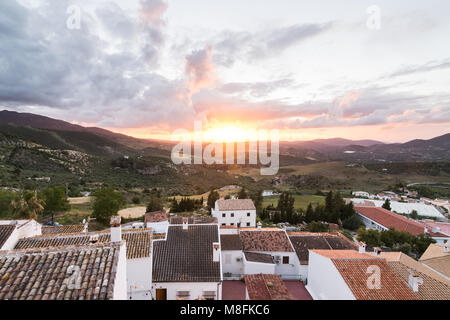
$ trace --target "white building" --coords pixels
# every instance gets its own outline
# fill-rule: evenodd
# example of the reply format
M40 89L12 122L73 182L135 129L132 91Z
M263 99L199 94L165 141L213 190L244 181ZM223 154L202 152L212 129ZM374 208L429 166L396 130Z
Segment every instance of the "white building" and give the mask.
M338 250L355 250L359 248L356 243L351 241L340 233L322 233L300 232L288 232L289 238L295 250L300 263L299 274L300 278L304 281L308 278L309 250L315 249Z
M309 250L308 282L306 287L314 300L416 300L419 298L412 289L390 268L385 259L358 252L355 250Z
M261 273L268 274L278 274L284 279L299 279L299 275L300 263L289 239L285 231L280 229L270 228L246 228L244 229L233 229L234 233L230 233L231 229L226 229L226 235L221 231L222 259L223 277L228 280L233 280L242 279L244 275Z
M51 247L72 246L80 246L94 244L121 243L125 243L126 247L123 253L126 265L123 269L125 273L124 277L125 283L123 295L122 299L149 300L152 298L151 293L151 287L152 257L151 253L152 247L152 229L136 229L122 230L120 221L120 217L111 217L111 229L104 231L87 233L83 232L66 234L52 234L19 239L15 245L14 249L43 249Z
M166 211L157 211L155 212L149 212L145 214L144 225L145 223L146 228L150 228L152 229L154 233L166 233L168 228L169 222Z
M222 284L222 270L220 241L219 232L217 224L200 224L202 225L189 224L185 220L182 225L169 225L165 239L158 240L154 240L153 247L153 274L152 295L157 300L193 300L202 299L221 300Z
M19 239L41 235L42 233L42 227L39 223L32 219L28 220L0 220L0 250L10 250L14 248Z
M362 191L354 191L352 194L356 197L369 198L370 194L368 192Z
M262 193L262 195L263 197L272 196L274 195L274 192L271 190L264 190Z
M249 227L256 227L256 209L252 200L250 199L229 199L225 200L221 199L216 201L215 208L211 208L211 215L217 219L219 226L226 226Z

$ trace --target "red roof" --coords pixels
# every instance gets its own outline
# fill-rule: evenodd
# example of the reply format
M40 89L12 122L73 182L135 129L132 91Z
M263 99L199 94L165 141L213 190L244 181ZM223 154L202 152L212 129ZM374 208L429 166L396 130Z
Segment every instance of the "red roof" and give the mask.
M424 225L418 222L413 220L397 214L383 208L375 207L355 207L355 211L364 216L370 219L387 228L392 228L398 231L405 231L417 236L424 233ZM435 237L441 237L445 235L438 233L432 233L430 229L430 236Z
M291 300L293 299L283 281L279 275L269 274L253 274L251 275L245 275L244 277L247 290L250 300Z

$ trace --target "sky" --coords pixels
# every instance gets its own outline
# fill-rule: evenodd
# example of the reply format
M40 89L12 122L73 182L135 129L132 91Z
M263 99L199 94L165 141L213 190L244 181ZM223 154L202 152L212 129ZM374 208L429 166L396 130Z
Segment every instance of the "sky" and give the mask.
M0 3L0 109L35 113L86 126L96 126L141 138L169 139L176 129L193 130L194 121L202 121L204 129L222 136L253 129L279 129L281 140L307 140L321 138L373 139L388 142L402 142L418 138L427 139L450 132L450 18L450 2L445 0L374 1L356 0L339 1L259 0L109 0L5 0Z

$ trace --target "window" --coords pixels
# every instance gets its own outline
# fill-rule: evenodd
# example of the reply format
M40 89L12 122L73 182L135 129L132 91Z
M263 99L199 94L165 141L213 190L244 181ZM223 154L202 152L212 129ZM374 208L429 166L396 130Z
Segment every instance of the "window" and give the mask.
M234 217L234 213L231 213L231 217Z
M222 226L226 226L226 223L222 223Z
M248 211L247 216L248 217L250 217L250 213Z
M289 256L283 256L283 264L289 264Z
M214 291L203 291L203 298L206 300L214 300L216 296L216 292Z
M248 228L250 226L250 222L248 222L246 224Z
M225 218L226 216L225 212L224 214L223 212L222 217Z
M177 299L182 299L187 300L190 296L190 291L177 291L176 294Z
M234 226L234 223L230 223L230 226Z

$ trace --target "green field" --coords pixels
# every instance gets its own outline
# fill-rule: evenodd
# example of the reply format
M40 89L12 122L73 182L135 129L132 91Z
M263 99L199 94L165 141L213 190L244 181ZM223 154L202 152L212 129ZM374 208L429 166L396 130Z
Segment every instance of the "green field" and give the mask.
M306 210L307 206L311 203L315 206L319 204L323 204L325 200L325 196L307 195L294 195L295 200L294 204L294 208L297 209L302 209ZM278 202L279 196L271 196L267 197L264 197L263 203L263 207L267 207L268 205L272 204L276 207Z

